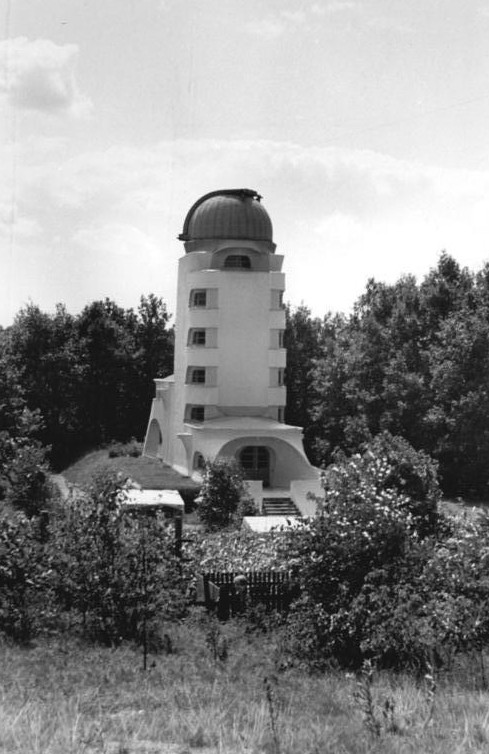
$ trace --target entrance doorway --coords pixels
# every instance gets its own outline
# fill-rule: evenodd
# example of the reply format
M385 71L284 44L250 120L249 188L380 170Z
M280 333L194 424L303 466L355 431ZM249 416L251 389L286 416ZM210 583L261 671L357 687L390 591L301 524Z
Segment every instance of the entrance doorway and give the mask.
M247 446L239 452L239 462L243 470L245 478L251 480L261 480L263 483L263 487L270 487L270 453L267 447L263 446Z

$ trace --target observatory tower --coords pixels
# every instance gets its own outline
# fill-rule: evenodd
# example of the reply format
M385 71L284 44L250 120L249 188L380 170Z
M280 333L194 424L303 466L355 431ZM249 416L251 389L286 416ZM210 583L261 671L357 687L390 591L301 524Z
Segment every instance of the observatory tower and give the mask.
M264 497L290 497L304 515L311 515L314 507L307 499L307 491L319 492L319 474L304 455L301 428L284 424L286 352L284 346L285 312L283 306L285 279L282 271L283 257L276 254L271 221L256 192L248 189L226 189L207 194L196 201L187 214L179 239L184 243L185 254L179 260L176 322L174 376L156 380L156 396L153 401L144 450L145 454L158 457L184 475L199 479L205 460L222 456L235 457L244 470L252 495L260 508Z

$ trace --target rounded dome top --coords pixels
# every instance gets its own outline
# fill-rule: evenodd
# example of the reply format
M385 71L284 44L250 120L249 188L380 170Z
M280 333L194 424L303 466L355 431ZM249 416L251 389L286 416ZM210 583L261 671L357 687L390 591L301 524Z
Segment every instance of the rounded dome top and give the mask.
M185 241L220 239L235 239L272 242L273 238L272 224L268 214L260 202L261 197L256 191L248 189L225 189L207 194L202 197L192 206L187 215L179 239Z

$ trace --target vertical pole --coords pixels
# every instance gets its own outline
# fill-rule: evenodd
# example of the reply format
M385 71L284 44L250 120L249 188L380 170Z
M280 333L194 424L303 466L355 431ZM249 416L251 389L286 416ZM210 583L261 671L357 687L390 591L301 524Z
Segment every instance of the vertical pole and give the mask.
M174 519L175 523L175 554L177 558L181 558L182 554L182 541L183 519L183 514L177 514Z
M147 635L147 573L146 550L146 521L144 521L142 544L142 560L143 582L143 670L147 671L147 658L148 654Z

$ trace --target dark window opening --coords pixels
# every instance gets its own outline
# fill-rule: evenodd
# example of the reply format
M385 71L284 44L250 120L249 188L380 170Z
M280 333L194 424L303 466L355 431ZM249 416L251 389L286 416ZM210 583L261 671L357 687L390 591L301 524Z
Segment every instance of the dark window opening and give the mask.
M206 290L193 290L191 296L191 306L196 307L200 307L205 308L207 304L207 294Z
M197 422L203 422L205 418L205 406L192 406L190 412L190 420Z
M204 368L197 368L192 370L191 375L191 382L200 384L205 383L206 379L206 372Z
M249 257L245 255L228 255L225 260L224 267L228 268L251 269L251 261Z
M206 333L205 329L196 329L191 331L190 343L193 345L206 345Z

